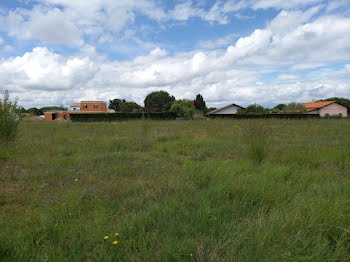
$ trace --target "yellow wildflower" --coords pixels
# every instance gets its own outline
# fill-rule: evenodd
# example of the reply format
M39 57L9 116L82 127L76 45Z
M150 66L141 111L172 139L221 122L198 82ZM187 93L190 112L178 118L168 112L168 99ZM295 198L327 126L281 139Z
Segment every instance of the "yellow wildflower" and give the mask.
M107 240L109 237L110 236L104 236L104 240Z
M118 241L115 241L111 244L115 245L118 244Z
M79 179L75 178L74 181L77 182L78 180Z
M115 233L115 236L119 236L119 233Z
M191 258L193 255L191 252L190 254Z

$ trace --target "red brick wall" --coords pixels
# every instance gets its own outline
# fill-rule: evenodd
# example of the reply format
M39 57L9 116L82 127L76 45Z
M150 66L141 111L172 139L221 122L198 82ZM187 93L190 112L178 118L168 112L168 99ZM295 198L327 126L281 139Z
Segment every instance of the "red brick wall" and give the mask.
M45 117L44 120L47 121L52 121L53 120L52 117L52 113L48 112L46 112L44 113Z
M81 102L81 111L84 112L107 112L107 103L103 102ZM98 108L94 108L95 104L97 107ZM88 108L84 108L85 105Z
M52 121L58 118L62 118L68 120L70 119L70 115L69 112L65 111L63 112L56 112L58 113L50 112L46 112L44 113L45 117L45 121Z

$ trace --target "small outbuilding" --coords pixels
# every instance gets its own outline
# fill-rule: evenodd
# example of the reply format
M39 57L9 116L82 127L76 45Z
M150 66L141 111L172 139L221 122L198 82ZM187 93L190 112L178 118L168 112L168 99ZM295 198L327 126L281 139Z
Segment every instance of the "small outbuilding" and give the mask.
M65 111L47 111L49 112L44 112L44 120L47 121L52 121L58 119L70 120L70 116L69 112Z
M214 110L208 113L208 115L231 115L236 114L241 110L245 110L245 108L236 104L233 103L228 105Z
M348 106L343 104L336 101L324 101L320 100L322 101L314 101L306 103L302 103L306 108L308 112L308 114L318 114L322 117L329 115L330 116L338 116L347 117L348 108L350 108Z

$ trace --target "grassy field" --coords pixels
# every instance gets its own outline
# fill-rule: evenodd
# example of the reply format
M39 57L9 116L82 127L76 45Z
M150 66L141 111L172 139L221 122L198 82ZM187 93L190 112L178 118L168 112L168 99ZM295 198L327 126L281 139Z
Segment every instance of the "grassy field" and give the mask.
M206 121L137 121L106 123L64 123L22 122L17 141L0 147L0 261L350 261L350 120L210 120Z

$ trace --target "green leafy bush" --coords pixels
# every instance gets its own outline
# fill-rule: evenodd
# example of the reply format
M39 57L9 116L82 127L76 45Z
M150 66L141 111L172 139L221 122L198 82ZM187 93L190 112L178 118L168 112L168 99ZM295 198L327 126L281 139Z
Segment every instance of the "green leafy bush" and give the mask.
M6 142L10 140L13 140L16 136L20 119L19 109L17 105L18 98L16 98L14 102L10 102L9 97L9 92L6 90L3 96L3 99L0 98L0 136L1 142Z
M244 110L240 110L239 113L244 114L262 114L267 113L267 111L263 106L256 104L252 104L250 105Z
M188 119L193 119L194 114L195 112L195 108L193 102L189 100L184 99L182 100L178 100L173 103L171 107L170 111L176 113L176 114L178 117L182 117Z
M142 111L142 107L136 103L134 102L125 102L121 105L120 110L120 112L124 113L135 112L140 112Z
M303 104L293 102L291 103L290 103L285 107L283 109L284 112L291 113L307 113L307 109L306 108Z

